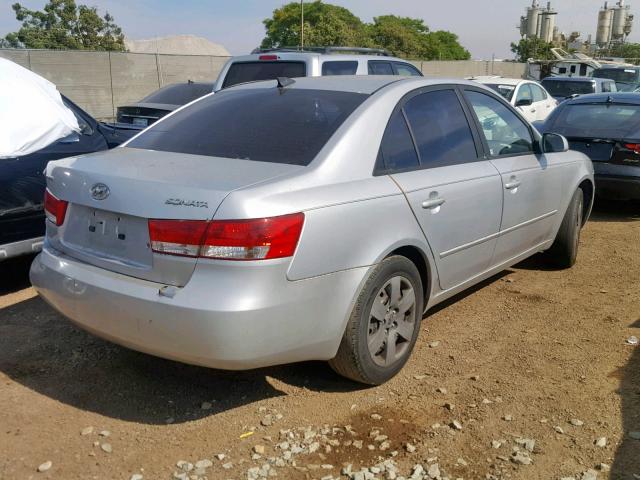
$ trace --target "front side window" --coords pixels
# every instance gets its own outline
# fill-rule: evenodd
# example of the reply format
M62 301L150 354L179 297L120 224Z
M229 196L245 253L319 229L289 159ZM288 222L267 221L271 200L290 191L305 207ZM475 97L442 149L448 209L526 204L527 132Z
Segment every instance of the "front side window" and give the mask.
M476 160L477 154L471 130L459 100L454 90L439 90L420 94L408 100L404 107L405 112L416 142L420 158L421 165L425 167L438 167L463 163Z
M518 89L516 99L516 106L522 102L533 102L533 95L529 84L521 84Z
M533 152L533 140L529 128L513 111L499 101L486 94L474 91L466 90L465 94L481 127L484 136L492 156L505 156Z
M306 75L306 65L304 62L292 61L252 61L248 62L238 62L231 65L225 77L222 88L226 88L238 84L254 81L269 80L273 80L279 77L286 77L290 78L303 77Z
M358 61L327 61L322 64L322 76L331 75L355 75L357 71L358 65Z
M381 145L380 153L382 168L387 172L408 170L419 166L419 161L412 138L403 114L402 110L398 109L392 116L384 133Z
M400 62L394 62L395 69L397 75L402 76L422 76L421 72L416 68L412 65Z
M265 88L224 90L200 100L153 125L129 143L127 147L180 153L297 165L308 165L344 121L369 96L365 94L323 90L295 89L281 89Z
M369 75L393 75L394 73L393 68L390 62L384 61L368 61L368 71Z

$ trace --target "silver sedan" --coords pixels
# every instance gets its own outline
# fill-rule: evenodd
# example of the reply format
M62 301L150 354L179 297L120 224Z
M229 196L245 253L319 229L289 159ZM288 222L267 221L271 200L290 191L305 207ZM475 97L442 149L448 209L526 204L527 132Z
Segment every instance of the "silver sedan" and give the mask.
M31 280L41 296L78 326L119 344L154 355L214 368L243 369L308 360L327 360L338 373L360 382L377 385L393 377L408 360L420 330L420 322L429 308L535 253L544 252L560 267L571 267L576 260L580 231L590 213L594 190L592 164L585 155L568 150L565 138L551 133L540 136L513 107L489 89L463 80L356 76L289 79L245 84L203 98L172 113L116 150L50 162L46 171L47 234L44 249L31 266Z

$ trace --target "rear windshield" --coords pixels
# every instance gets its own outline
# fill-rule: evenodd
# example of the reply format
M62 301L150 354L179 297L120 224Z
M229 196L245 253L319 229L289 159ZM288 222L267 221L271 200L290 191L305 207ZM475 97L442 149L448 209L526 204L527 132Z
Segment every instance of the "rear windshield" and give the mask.
M190 106L155 124L127 145L128 147L180 153L298 165L308 165L342 123L369 96L359 93L298 89L281 89L274 88L245 89L221 91Z
M243 62L233 63L230 67L226 75L222 88L228 87L245 82L276 79L278 77L287 77L291 78L302 77L306 76L306 65L304 62L290 61L253 61L251 62Z
M545 129L571 137L594 138L624 138L630 131L640 128L640 106L625 104L575 104L562 107L557 117L548 128L545 124Z
M639 70L631 68L627 69L620 68L616 69L606 68L594 70L592 76L596 78L605 78L613 80L617 83L624 84L633 85L640 83L639 74Z
M570 97L573 95L579 95L595 93L595 87L592 81L572 81L550 80L545 79L541 83L552 96L565 98Z
M153 103L177 105L184 105L192 101L213 91L213 83L188 83L186 84L177 84L167 86L143 98L139 103Z
M511 85L491 84L487 84L485 85L501 95L506 99L510 101L512 98L515 90L515 86Z

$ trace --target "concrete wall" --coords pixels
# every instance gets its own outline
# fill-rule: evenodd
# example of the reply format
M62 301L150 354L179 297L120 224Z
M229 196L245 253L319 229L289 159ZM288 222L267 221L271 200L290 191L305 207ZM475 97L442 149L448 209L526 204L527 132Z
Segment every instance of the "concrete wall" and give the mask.
M110 52L27 50L0 49L0 56L13 61L41 75L56 84L59 90L98 119L111 119L115 117L116 106L134 102L165 85L189 80L213 82L229 57L143 54ZM441 77L464 77L482 75L499 75L507 77L523 77L525 64L506 62L476 61L413 61L425 75Z

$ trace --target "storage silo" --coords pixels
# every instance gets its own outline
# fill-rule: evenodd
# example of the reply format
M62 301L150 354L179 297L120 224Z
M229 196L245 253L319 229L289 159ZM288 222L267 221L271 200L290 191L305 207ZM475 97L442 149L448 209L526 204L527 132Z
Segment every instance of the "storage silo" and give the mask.
M613 10L613 17L611 35L611 41L619 42L623 40L625 36L625 26L627 22L627 15L628 15L630 6L624 4L624 0L619 0Z
M538 22L541 11L539 4L537 0L532 0L532 6L527 8L527 25L526 34L527 38L538 38L539 27Z
M612 8L609 8L608 2L605 2L604 7L599 11L598 18L597 30L596 35L596 44L602 47L607 45L610 41L614 11Z
M554 36L554 31L557 12L551 8L551 2L549 2L546 9L542 11L539 20L541 24L540 27L540 34L539 36L542 41L549 43L553 42Z

